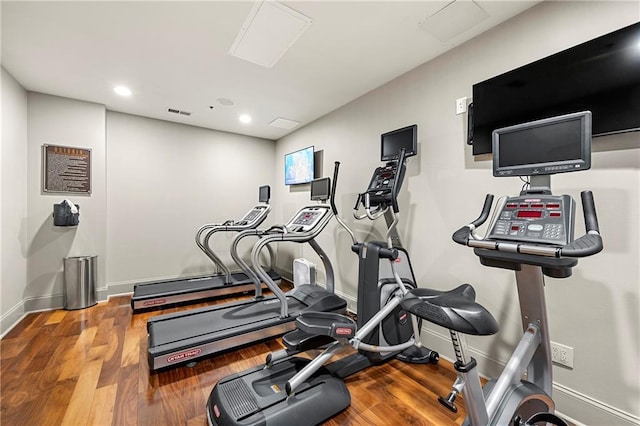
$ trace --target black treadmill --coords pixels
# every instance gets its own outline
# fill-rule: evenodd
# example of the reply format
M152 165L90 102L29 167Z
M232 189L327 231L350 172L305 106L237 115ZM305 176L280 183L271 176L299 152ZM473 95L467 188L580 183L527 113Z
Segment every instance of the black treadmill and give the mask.
M221 232L239 232L256 229L265 220L271 209L269 204L270 194L270 186L260 186L259 191L259 204L255 206L239 221L228 220L220 224L206 224L199 229L196 235L196 244L223 273L198 277L182 278L135 284L134 291L131 301L131 306L134 311L160 307L172 304L199 301L207 298L223 296L256 290L257 294L261 294L261 284L257 290L254 280L243 271L232 272L229 268L210 247L209 242L214 233ZM279 283L281 278L277 272L270 267L268 274L273 281ZM270 249L271 265L275 265L275 253ZM236 258L232 250L232 257Z
M334 273L329 258L314 239L324 229L332 217L331 208L328 204L318 204L301 208L286 225L273 227L266 231L250 230L239 233L237 240L253 234L262 236L252 249L251 258L253 270L240 258L236 259L257 284L261 279L275 295L268 297L257 297L253 299L154 317L148 320L148 359L150 370L162 369L197 360L225 350L281 335L294 329L296 316L305 311L346 312L346 301L334 294ZM305 284L298 285L287 294L283 293L259 263L260 252L264 247L277 242L309 243L322 261L326 272L326 289L317 285ZM326 200L329 196L330 178L316 179L311 186L311 200Z

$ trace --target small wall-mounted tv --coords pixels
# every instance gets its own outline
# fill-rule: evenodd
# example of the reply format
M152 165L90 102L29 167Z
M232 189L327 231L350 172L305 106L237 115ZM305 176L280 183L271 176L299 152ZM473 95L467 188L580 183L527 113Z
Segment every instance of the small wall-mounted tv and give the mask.
M469 117L469 141L473 146L473 155L492 152L492 133L495 129L555 116L587 110L592 112L592 135L597 136L640 130L640 22L578 45L529 64L473 85L473 102Z
M314 145L291 153L285 154L284 160L285 184L290 185L310 183L314 178Z
M493 130L493 176L527 176L544 175L585 170L589 169L591 164L591 112L583 112L554 117Z
M330 191L331 181L329 177L315 179L311 183L311 201L325 201L329 199L331 190Z
M401 149L405 148L405 157L413 156L417 154L417 126L416 124L388 132L381 135L381 161L390 161L397 160L399 157Z

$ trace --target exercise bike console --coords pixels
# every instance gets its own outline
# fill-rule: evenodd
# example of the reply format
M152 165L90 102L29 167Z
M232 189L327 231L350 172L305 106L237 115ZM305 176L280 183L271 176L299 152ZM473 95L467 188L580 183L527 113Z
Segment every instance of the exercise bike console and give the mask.
M489 238L494 239L515 240L523 242L531 242L537 244L552 244L562 246L573 240L573 223L575 215L575 204L570 196L566 195L557 196L551 195L526 195L522 196L505 198L502 207L489 233Z

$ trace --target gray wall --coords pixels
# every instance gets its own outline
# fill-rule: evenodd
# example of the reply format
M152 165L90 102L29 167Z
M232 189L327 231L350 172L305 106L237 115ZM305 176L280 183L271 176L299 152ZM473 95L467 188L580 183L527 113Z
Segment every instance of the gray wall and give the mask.
M354 226L351 211L356 194L365 189L373 168L379 164L379 134L412 123L418 123L419 156L411 159L400 203L402 212L401 232L411 255L418 285L446 290L467 281L476 287L479 302L487 306L503 327L496 337L470 339L473 355L480 360L484 374L492 374L505 363L521 331L513 273L481 266L470 250L452 243L451 233L477 216L486 192L509 196L518 193L522 183L516 178L493 179L489 157L474 158L465 141L467 115L455 115L455 98L472 96L472 84L638 21L640 17L639 2L545 2L389 83L278 141L276 156L277 183L283 182L282 161L283 154L312 144L324 153L323 174L330 176L334 160L342 161L337 200L343 217ZM638 246L640 234L638 216L640 189L640 132L594 139L591 171L552 177L554 192L571 194L578 201L581 189L593 190L606 247L600 255L581 260L571 279L546 279L551 340L575 348L574 370L554 366L555 394L560 412L587 424L638 424L640 412L639 360L640 336ZM338 291L354 300L357 271L348 236L335 223L320 237L336 267ZM277 187L278 212L284 220L308 200L308 187ZM433 326L426 326L423 341L452 359L453 355L447 331ZM283 268L295 257L304 256L318 263L310 249L299 247L279 252ZM376 226L369 235L370 224L356 224L359 239L379 238L384 227ZM576 234L584 233L584 226L578 223Z
M0 334L16 321L24 314L23 303L27 281L26 273L27 255L26 227L27 207L27 93L16 81L13 77L2 68L1 73L1 117L0 172L0 190L2 195L0 209L0 257Z
M107 112L107 181L108 193L107 280L112 287L131 292L131 284L137 281L197 275L213 271L213 264L196 246L194 238L199 227L206 223L219 223L229 219L239 219L258 202L258 186L268 184L273 186L274 175L273 160L275 145L273 141L221 132L113 112ZM233 235L221 233L212 238L212 246L223 259L231 259L227 254ZM272 223L268 217L265 224Z
M98 255L98 289L106 288L105 271L106 235L106 221L105 116L105 107L102 105L37 93L29 91L28 100L27 200L28 204L27 229L27 286L25 294L28 299L28 310L62 306L63 294L63 257L74 256ZM49 144L91 149L91 195L42 193L42 144ZM58 203L65 198L80 206L80 225L76 227L54 227L52 219L53 204Z
M272 184L275 172L273 168L274 142L270 141L106 111L103 105L26 91L3 68L2 157L2 291L0 333L5 334L25 312L63 307L63 258L70 256L98 255L98 298L103 301L109 295L132 291L134 282L204 273L213 270L210 260L196 248L194 241L195 233L202 224L242 217L257 201L258 185ZM44 143L91 149L91 175L92 191L90 195L54 194L42 192L42 147ZM54 204L66 198L80 205L80 226L70 228L54 227L51 216ZM221 235L213 239L214 247L226 252L232 237Z

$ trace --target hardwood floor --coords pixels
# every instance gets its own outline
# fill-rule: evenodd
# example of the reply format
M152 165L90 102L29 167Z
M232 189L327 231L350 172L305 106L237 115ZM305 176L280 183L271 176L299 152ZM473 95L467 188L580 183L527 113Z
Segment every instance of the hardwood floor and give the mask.
M146 320L152 316L206 305L202 304L137 314L132 313L129 296L119 296L87 309L75 311L56 310L28 315L0 341L0 357L1 401L0 422L5 425L206 425L205 404L211 389L220 378L262 363L266 354L281 347L278 339L257 344L201 361L193 369L185 366L150 374L146 356L147 345ZM372 367L345 380L353 398L350 407L326 423L330 425L460 425L465 415L462 399L458 398L459 411L456 415L441 407L436 400L438 395L446 395L456 375L451 364L443 360L437 365L407 365L395 359L382 365Z

